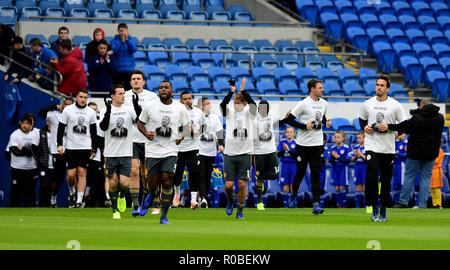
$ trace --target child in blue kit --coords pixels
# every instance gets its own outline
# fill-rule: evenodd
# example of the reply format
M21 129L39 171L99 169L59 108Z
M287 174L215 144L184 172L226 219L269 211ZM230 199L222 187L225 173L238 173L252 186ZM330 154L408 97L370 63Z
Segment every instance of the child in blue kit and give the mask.
M353 156L351 160L353 162L355 162L354 176L354 180L356 188L356 197L355 195L356 208L361 208L361 202L363 202L365 208L366 207L365 203L364 196L366 177L366 158L365 154L364 143L365 135L363 131L360 131L357 135L357 145L353 149Z
M398 135L398 132L395 132L396 136L395 149L394 166L393 171L392 186L394 205L396 205L399 203L400 193L403 183L405 170L406 158L406 150L407 140L405 140L407 134Z
M290 202L289 200L292 189L292 185L296 172L296 144L294 139L296 134L294 127L286 127L285 133L286 139L280 141L277 148L277 155L280 159L281 165L280 176L279 180L282 187L282 196L283 204L284 208L291 207L295 207L295 202Z
M340 130L335 132L334 139L335 143L330 149L330 162L332 165L332 185L335 186L336 194L337 208L347 208L347 192L346 188L348 185L348 166L353 155L352 151L348 145L344 144L345 137L345 133Z

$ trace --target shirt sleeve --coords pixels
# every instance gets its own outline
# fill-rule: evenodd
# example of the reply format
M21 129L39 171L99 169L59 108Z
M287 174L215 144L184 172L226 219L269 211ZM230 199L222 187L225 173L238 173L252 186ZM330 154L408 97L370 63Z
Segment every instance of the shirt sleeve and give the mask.
M17 132L13 132L10 137L9 143L8 144L7 149L9 149L9 147L14 146L18 146L17 138L16 133Z
M368 103L364 102L360 109L359 115L359 119L360 118L364 120L368 120L368 112L366 106L366 104Z
M146 109L149 107L145 106L142 111L139 117L139 120L144 123L148 123L147 122L149 118L148 110Z
M64 109L59 120L62 123L66 125L68 124L68 114L67 110L68 112L67 108L65 111Z
M290 113L296 117L296 118L300 118L300 114L301 115L303 111L303 107L302 104L304 103L298 102L294 108L292 109Z

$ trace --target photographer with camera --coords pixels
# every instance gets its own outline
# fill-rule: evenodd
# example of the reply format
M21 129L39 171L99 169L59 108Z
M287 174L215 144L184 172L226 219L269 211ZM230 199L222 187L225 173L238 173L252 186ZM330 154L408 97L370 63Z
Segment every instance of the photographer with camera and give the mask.
M408 207L417 174L420 173L420 187L418 197L418 206L426 209L428 196L430 189L430 184L433 166L439 154L444 123L444 116L439 112L440 108L432 103L430 99L424 99L418 102L419 108L414 110L410 110L411 118L398 124L389 124L383 123L379 128L385 130L398 131L399 134L405 133L409 134L408 142L406 147L407 153L404 181L400 196L399 204L394 207L404 208Z
M298 189L305 175L308 164L310 165L311 177L311 187L313 195L313 215L322 214L324 210L320 206L320 174L324 160L323 155L324 151L322 126L331 127L331 119L326 119L327 105L327 101L321 98L323 95L323 82L317 79L312 79L307 84L310 95L298 103L285 119L280 121L280 126L288 124L299 129L296 140L297 171L292 186L291 202L295 202L297 197ZM294 119L299 118L299 123Z

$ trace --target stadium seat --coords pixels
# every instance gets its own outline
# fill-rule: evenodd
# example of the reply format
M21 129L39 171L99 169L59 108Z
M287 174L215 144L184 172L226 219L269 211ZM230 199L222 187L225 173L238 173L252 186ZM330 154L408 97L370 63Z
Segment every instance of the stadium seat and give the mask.
M417 58L410 56L403 56L399 58L399 70L404 71L404 81L405 85L409 85L412 88L417 88L418 84L422 81L423 73L423 67L419 62Z
M90 13L90 14L94 14L95 10L98 9L108 9L108 1L106 0L88 0L87 3L87 7Z
M445 102L448 98L448 93L450 85L450 81L444 73L439 71L431 70L433 71L430 71L426 72L425 82L432 87L432 97L437 98L439 103L440 102Z
M114 15L111 9L95 9L94 14L93 12L93 17L96 18L106 18L104 19L114 18ZM111 23L114 21L110 20L95 20L96 23Z
M44 35L38 34L27 34L25 38L25 45L30 45L30 41L34 38L38 38L42 43L46 43L49 44L46 39Z
M443 44L447 45L448 40L449 39L444 36L443 32L439 30L429 29L430 30L425 30L424 34L428 39L430 42L430 44Z
M154 92L158 93L159 89L159 85L161 81L162 80L146 80L146 89L147 89ZM174 91L175 93L176 91L173 81L172 83Z
M417 19L421 26L421 27L424 31L429 30L440 30L440 27L436 20L434 16L420 15Z
M319 10L319 13L322 14L328 12L330 12L334 14L337 14L338 10L334 3L332 1L328 0L316 0L315 3Z
M215 88L215 93L222 94L226 94L230 91L230 87L228 82L222 81L214 81L213 84L214 90Z
M35 0L16 0L15 5L14 5L19 12L20 14L21 12L21 10L25 7L36 7L37 5L37 1ZM0 2L0 6L13 6L11 0L11 4L7 4L5 5ZM8 0L7 2L9 2Z
M219 80L227 82L231 79L231 76L229 72L223 68L221 67L212 66L208 68L208 70L209 78L211 82L217 81Z
M275 82L275 78L273 74L272 74L270 70L264 67L253 67L252 70L252 74L254 82L258 83L259 82L268 82L273 83Z
M361 0L357 0L353 2L353 3L357 11L357 12L360 16L363 15L369 14L370 15L376 15L377 13L375 8L374 5L369 4L367 1Z
M12 6L2 6L4 7L0 7L0 23L8 25L15 25L17 21L18 15L18 11L16 7Z
M341 15L340 17L343 23L343 26L344 28L355 27L361 28L363 26L362 23L356 13L341 13Z
M399 29L393 28L394 29L390 29L386 30L386 33L390 40L391 44L398 43L405 43L409 44L409 40L404 31Z
M148 52L148 56L150 63L150 64L158 66L159 68L163 68L167 65L170 64L170 59L167 54L166 52L160 52L150 51Z
M182 8L185 13L188 14L193 11L202 11L202 1L200 0L183 0L182 3Z
M68 0L64 1L64 9L66 14L70 14L70 11L75 8L84 8L84 1L82 0Z
M353 5L353 3L349 0L336 0L334 3L334 4L338 11L337 13L342 14L346 13L349 14L357 14L356 9Z
M435 2L430 2L430 6L433 10L436 17L443 16L445 16L449 17L450 15L450 10L448 6L448 1L446 5L446 3L439 2L433 1Z
M374 53L378 58L378 70L382 71L387 74L391 72L391 70L393 70L396 65L396 61L395 52L392 48L392 47L389 43L381 42L375 42L373 45L373 49Z
M191 58L190 54L186 52L174 52L172 53L173 63L180 66L184 69L185 69L188 67L193 65L193 61Z
M279 84L283 82L291 82L295 84L297 80L296 76L292 73L292 71L286 68L281 67L273 69L273 72L276 82Z
M230 47L234 50L233 46L229 44L226 40L222 39L212 39L209 41L209 45L214 49L212 50L218 50L222 47Z
M420 23L417 22L416 17L408 15L402 15L398 17L399 22L401 23L403 28L405 31L408 30L413 29L420 30Z
M418 17L422 15L433 16L434 16L434 12L431 8L428 3L420 1L415 1L411 6L413 9L416 17Z
M192 53L191 55L193 62L193 64L201 67L206 70L210 67L214 65L214 61L211 56L210 53Z
M363 88L365 91L367 96L373 96L375 95L375 91L376 85L375 83L367 83L366 85L365 83Z
M39 6L44 14L45 13L48 8L60 8L61 6L61 1L59 0L42 0L39 2Z
M372 28L382 28L382 24L379 20L377 16L373 14L362 14L361 16L360 14L360 19L365 29Z
M242 54L234 53L233 55L232 53L231 59L234 63L237 66L242 67L246 69L250 69L251 67L256 66L256 65L255 61L250 62L250 55L246 54Z
M326 96L330 95L330 92L336 92L341 91L345 94L343 90L340 85L336 82L324 82L323 85L324 92L322 93Z
M438 43L440 44L433 44L432 47L433 51L434 51L436 56L440 58L446 57L450 57L450 46L446 44L442 44Z
M275 68L280 66L280 63L270 54L255 54L254 56L254 60L256 64L256 66L260 67L264 67L270 70L272 70Z
M171 80L187 80L188 76L186 72L183 69L183 68L177 65L171 64L167 65L164 67L165 73L166 79Z
M325 12L320 15L320 19L325 29L325 35L330 36L335 39L339 39L338 40L343 38L343 23L342 21L337 14L329 12Z
M359 83L344 83L342 87L342 88L348 96L355 95L354 92L357 91L358 91L358 94L362 94L360 92L362 89Z
M214 88L212 88L208 82L201 80L199 81L191 81L191 83L192 91L195 93L204 94L202 95L214 94L216 93Z
M137 11L134 9L121 9L118 11L117 18L126 19L138 19L139 17ZM122 20L119 22L130 24L137 24L137 21L131 20Z
M432 70L440 71L444 71L442 69L442 67L435 58L431 57L420 57L419 60L420 64L422 64L424 68L424 71L425 73Z
M305 67L309 68L314 71L318 69L318 68L322 68L326 66L325 65L321 58L319 56L315 55L306 55L305 60Z
M359 84L359 77L357 76L356 75L353 70L345 68L346 69L341 69L337 71L337 76L338 74L339 80L341 85L345 83L354 83Z
M231 59L231 54L225 53L211 53L211 58L212 56L215 65L218 66L222 67L228 70L232 67L235 66L235 63L233 59Z
M177 38L165 38L163 41L163 45L164 43L167 47L172 49L176 47L175 46L178 48L182 48L180 46L186 46L185 47L185 49L189 49L188 46L187 46L182 42L180 38L176 37ZM179 46L177 45L181 45Z
M312 27L318 24L318 8L312 0L295 0L297 9L303 18L304 18L310 22L311 22Z
M389 40L389 38L383 29L377 28L370 28L366 29L366 32L369 37L371 42L378 42L376 41L388 42Z
M47 8L44 15L45 16L47 17L43 19L43 21L52 22L62 22L65 20L63 19L54 19L51 17L65 17L66 15L64 9L60 8Z
M325 83L334 83L338 84L339 82L339 78L336 73L331 70L327 68L318 68L317 70L316 68L316 73L317 77Z
M379 19L381 22L386 32L389 29L397 29L402 30L402 25L398 19L397 16L388 14L381 14L383 15L379 15Z
M246 77L247 81L249 81L249 79L251 76L248 70L248 69L243 68L238 66L234 66L236 67L232 67L229 72L230 72L231 77L237 81L241 81L243 77Z
M86 8L72 8L70 11L69 17L76 18L89 18L90 16L89 10ZM89 22L89 19L67 19L67 22L82 22L86 23Z
M305 67L300 67L302 68L299 68L294 71L296 76L299 83L299 84L306 83L310 80L316 78L316 77L313 71L309 68Z
M165 75L163 71L158 67L159 66L146 64L142 66L142 71L145 75L148 80L156 80L161 81L165 79Z
M376 80L378 76L377 75L376 71L369 68L360 68L358 71L358 72L360 79L360 83L362 84L371 83L375 83Z
M293 91L295 93L299 91L301 92L301 91L298 87L296 83L289 81L284 81L279 83L279 88L280 94L285 95L289 95L289 93Z
M215 23L210 22L209 25L220 26L230 26L230 23L226 23L226 21L231 21L231 15L229 12L225 11L215 11L210 14L210 20L215 21L223 21L225 22Z
M344 118L336 117L338 118L333 118L331 119L332 125L332 129L334 130L351 131L355 131L355 127L354 126L348 119Z
M408 2L400 1L393 1L391 4L395 11L398 17L399 16L405 15L414 16L414 10L413 10Z
M274 83L261 81L256 83L256 87L258 91L259 94L264 95L280 95L280 91L277 88ZM278 100L281 98L277 97L262 97L262 99L267 100Z
M412 46L412 48L415 52L416 50L416 55L418 58L423 57L429 57L433 58L435 57L435 53L434 52L428 44L424 43L414 43Z
M179 10L169 10L165 13L165 15L163 11L162 14L164 19L173 20L184 20L186 17L185 13L183 11ZM184 22L169 21L165 21L161 23L163 24L180 25L184 24Z
M173 89L175 93L182 93L183 91L187 91L192 93L193 92L195 93L191 87L189 87L187 81L183 80L173 80L172 83Z
M300 52L300 49L294 45L292 41L290 40L277 40L275 43L275 47L279 50L277 51L286 52Z
M411 45L412 44L417 43L421 43L428 44L428 39L423 32L423 31L416 29L409 29L405 31L405 33L409 39Z
M368 51L370 47L369 36L368 36L363 28L351 27L350 27L346 29L346 36L353 46L357 47L363 50Z
M289 54L277 54L276 59L280 65L280 67L282 67L290 70L293 71L297 68L301 67L302 65L300 61L293 55Z
M246 92L250 94L251 95L255 95L259 94L257 89L256 88L254 84L251 80L246 80L245 87ZM236 88L239 90L242 82L242 80L237 80L236 84Z
M42 16L42 12L40 8L38 7L23 7L21 11L21 16L20 14L19 20L36 21L41 21L41 19L27 18L27 16Z
M390 2L386 2L382 1L382 2L375 4L374 7L376 8L378 16L385 15L396 15L395 13L395 9L391 6ZM381 21L381 18L380 19Z
M322 55L321 58L324 64L325 64L324 67L325 67L335 72L336 72L341 69L344 69L345 67L344 63L335 56L337 55Z
M208 15L207 11L199 10L197 11L190 11L189 13L185 13L187 14L187 18L188 20L197 21L206 21L204 22L186 22L186 25L207 25Z
M444 31L446 31L450 29L450 17L446 16L440 16L436 17L436 20L440 26L440 28Z
M408 44L410 43L397 42L396 43L392 43L392 46L396 52L397 58L399 58L403 56L407 56L416 57L416 53L414 49Z
M136 0L136 3L135 8L138 13L141 18L142 16L144 11L151 10L156 10L155 4L155 0Z
M196 81L200 80L209 81L209 76L207 72L202 68L197 66L188 66L186 70L188 77L189 81L198 80Z

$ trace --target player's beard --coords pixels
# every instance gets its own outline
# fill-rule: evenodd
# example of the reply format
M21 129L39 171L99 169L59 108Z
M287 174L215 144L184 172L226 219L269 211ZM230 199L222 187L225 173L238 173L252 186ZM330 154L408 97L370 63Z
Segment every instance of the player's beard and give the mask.
M171 99L173 97L172 94L166 94L166 96L165 97L161 96L160 97L161 101L167 101Z

